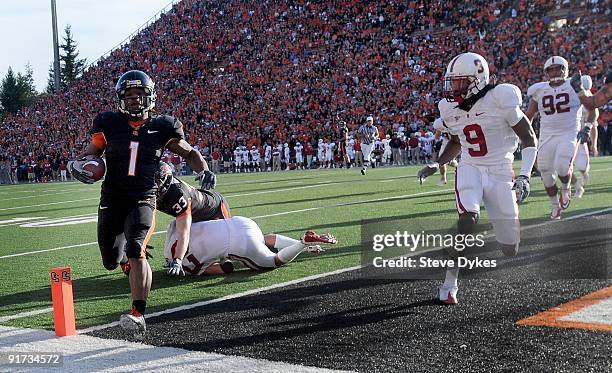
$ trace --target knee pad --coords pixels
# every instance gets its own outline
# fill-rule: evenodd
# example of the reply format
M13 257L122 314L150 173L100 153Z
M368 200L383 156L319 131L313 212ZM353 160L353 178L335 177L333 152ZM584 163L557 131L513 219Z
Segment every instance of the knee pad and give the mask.
M459 235L460 234L471 234L473 231L478 221L479 217L478 213L471 212L467 212L460 215L457 225Z

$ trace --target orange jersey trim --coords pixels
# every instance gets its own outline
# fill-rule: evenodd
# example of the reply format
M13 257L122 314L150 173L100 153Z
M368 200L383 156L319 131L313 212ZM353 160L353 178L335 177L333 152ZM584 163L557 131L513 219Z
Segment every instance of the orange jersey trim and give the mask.
M102 150L105 149L107 144L105 136L102 132L98 132L93 134L92 135L91 141L98 149Z

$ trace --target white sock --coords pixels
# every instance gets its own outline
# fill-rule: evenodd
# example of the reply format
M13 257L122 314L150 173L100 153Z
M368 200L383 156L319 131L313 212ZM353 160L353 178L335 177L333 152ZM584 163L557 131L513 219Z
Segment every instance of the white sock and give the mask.
M296 243L280 250L276 255L280 261L284 264L288 263L294 260L299 254L303 252L305 245L300 242Z
M301 242L299 241L289 237L277 234L276 233L276 238L274 246L275 249L281 249L295 244Z
M449 268L451 267L448 267L446 273L445 280L443 286L445 288L457 287L457 281L459 270L459 268L455 267Z
M559 195L557 194L553 196L549 196L550 201L552 206L555 207L557 207L559 204Z
M568 183L565 183L561 182L561 189L564 190L568 190L570 186L571 181L571 177L570 176Z

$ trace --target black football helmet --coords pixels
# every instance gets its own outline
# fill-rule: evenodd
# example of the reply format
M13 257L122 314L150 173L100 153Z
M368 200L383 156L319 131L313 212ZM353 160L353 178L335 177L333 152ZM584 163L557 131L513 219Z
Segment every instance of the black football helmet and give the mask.
M158 170L156 174L157 195L161 197L167 192L171 184L173 179L172 168L167 163L160 161Z
M145 73L139 70L132 70L123 74L119 79L116 85L116 93L119 101L118 110L121 112L126 114L135 119L141 119L155 107L156 97L155 85L152 79ZM144 89L145 95L139 98L139 103L135 106L126 104L126 91L131 88L140 88Z

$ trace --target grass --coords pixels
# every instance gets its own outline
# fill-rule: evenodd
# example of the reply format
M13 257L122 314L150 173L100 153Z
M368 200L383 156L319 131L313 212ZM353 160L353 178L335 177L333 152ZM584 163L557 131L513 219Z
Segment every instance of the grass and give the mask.
M364 220L383 223L397 219L456 219L451 170L448 186L440 187L435 186L436 175L421 187L415 177L418 167L370 169L365 177L356 170L326 170L247 174L219 175L218 189L229 201L233 215L253 217L265 233L272 232L298 237L308 228L337 234L339 245L319 255L304 254L288 266L270 272L258 273L242 271L229 277L169 277L162 271L164 234L154 234L151 243L155 248L151 262L154 273L153 290L148 303L148 312L153 312L343 268L358 265L360 261L361 225ZM129 283L119 269L109 272L103 268L96 241L96 225L92 218L96 214L100 186L75 183L9 185L0 188L0 317L51 307L49 269L61 266L71 266L73 273L73 286L78 329L114 321L130 307ZM596 158L592 160L591 182L583 198L572 202L566 216L607 208L612 194L612 178L610 158ZM532 181L532 195L520 209L523 224L548 220L549 203L540 180L535 177ZM53 329L52 312L8 321L4 325ZM72 217L74 224L43 227L26 227L28 223L68 218ZM158 213L156 231L164 231L171 218ZM10 258L4 256L67 246L73 247ZM29 221L13 221L33 217L39 218ZM90 222L75 224L80 220L88 218Z

